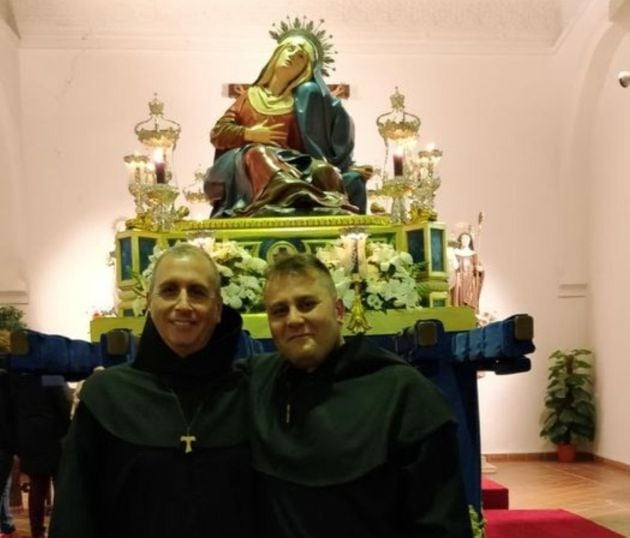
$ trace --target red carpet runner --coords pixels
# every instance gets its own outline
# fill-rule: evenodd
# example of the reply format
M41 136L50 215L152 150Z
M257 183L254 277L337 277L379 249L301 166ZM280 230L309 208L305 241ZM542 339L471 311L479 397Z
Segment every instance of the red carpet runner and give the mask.
M586 519L564 510L512 510L493 509L484 511L484 516L486 520L486 538L623 538L622 535L605 528Z
M485 510L492 509L509 509L509 491L506 487L483 476L482 477L482 505Z

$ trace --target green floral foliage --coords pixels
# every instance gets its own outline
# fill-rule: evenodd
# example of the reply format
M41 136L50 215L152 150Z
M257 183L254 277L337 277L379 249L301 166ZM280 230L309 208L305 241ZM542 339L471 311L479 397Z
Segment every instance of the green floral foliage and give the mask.
M8 352L10 348L10 332L26 328L26 325L23 321L24 312L16 307L8 305L2 305L0 308L0 352Z
M468 505L469 515L471 522L471 528L473 532L473 538L485 538L485 521L483 517L478 513L472 505Z
M592 358L591 351L584 349L573 349L566 351L557 350L550 355L548 382L545 400L545 416L540 435L556 444L573 444L583 441L593 441L595 433L595 409L593 401Z
M0 330L12 331L26 328L26 324L23 320L24 312L16 307L7 305L5 306L0 306Z

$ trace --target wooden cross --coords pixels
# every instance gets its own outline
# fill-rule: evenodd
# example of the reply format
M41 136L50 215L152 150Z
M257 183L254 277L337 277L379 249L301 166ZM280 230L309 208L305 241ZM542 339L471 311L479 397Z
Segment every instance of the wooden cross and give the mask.
M192 452L192 443L197 441L196 436L192 435L182 435L180 438L180 442L182 442L186 444L185 451L186 454Z

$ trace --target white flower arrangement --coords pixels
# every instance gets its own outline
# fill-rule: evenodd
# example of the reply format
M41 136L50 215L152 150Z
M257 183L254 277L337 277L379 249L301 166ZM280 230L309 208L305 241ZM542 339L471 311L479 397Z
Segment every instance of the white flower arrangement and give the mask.
M416 270L410 253L398 251L390 244L376 241L367 241L365 249L365 261L360 264L359 270L363 280L362 302L366 310L409 309L420 308L421 298L418 292L415 277ZM348 265L348 256L346 248L340 239L330 244L318 249L316 255L330 269L338 293L347 309L352 306L355 294L352 284L351 274Z
M196 240L195 244L207 252L215 262L221 278L221 293L224 303L241 312L263 311L262 294L264 282L264 275L267 265L265 260L251 255L248 251L236 242L227 240L216 242L211 239L200 243ZM149 257L149 266L140 274L134 274L135 286L133 290L136 295L132 307L136 316L144 314L146 310L149 285L156 262L165 249L160 246L156 245Z
M415 276L417 269L410 254L396 250L391 244L368 240L365 244L365 256L361 257L359 268L363 283L362 301L365 310L412 309L421 307L421 298L418 292ZM221 292L224 303L243 313L263 311L262 295L264 286L264 274L268 264L265 260L251 255L249 251L234 241L226 240L220 241L208 240L196 243L211 256L217 265L221 278ZM317 250L316 256L329 268L339 295L347 309L351 308L355 295L350 272L348 251L342 240L338 239ZM149 258L149 266L140 274L133 274L136 283L133 291L137 296L133 303L134 315L142 315L146 311L148 289L156 261L165 249L157 244Z
M216 242L210 240L202 246L214 260L221 276L221 292L224 303L241 312L263 311L262 297L264 282L264 274L267 267L267 262L260 258L253 256L244 248L236 242L227 240Z

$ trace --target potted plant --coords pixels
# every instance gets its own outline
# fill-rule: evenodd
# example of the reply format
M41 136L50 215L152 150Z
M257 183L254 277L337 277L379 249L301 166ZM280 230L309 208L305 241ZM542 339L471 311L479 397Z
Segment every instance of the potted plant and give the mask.
M595 432L595 409L593 401L592 352L585 349L572 349L570 350L556 350L549 357L550 362L549 367L548 382L545 399L545 416L543 426L540 432L541 437L546 438L558 446L558 460L563 461L573 461L577 444L581 441L593 441Z
M18 308L10 305L2 305L0 308L0 352L5 352L9 351L10 345L10 335L12 331L26 328L26 324L22 320L24 312Z

